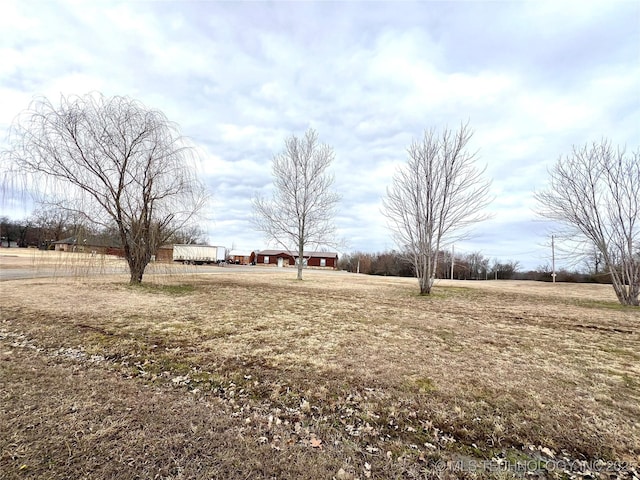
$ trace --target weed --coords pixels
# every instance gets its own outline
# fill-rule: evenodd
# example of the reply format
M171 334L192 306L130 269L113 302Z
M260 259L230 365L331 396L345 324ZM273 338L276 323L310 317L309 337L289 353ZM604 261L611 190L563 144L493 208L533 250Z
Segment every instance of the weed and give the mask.
M428 394L433 392L436 391L436 387L431 379L427 377L422 377L424 378L419 378L415 380L415 384L418 386L420 393L423 393Z
M176 296L181 296L194 293L196 289L195 285L191 284L180 284L176 285L170 284L144 283L132 285L128 284L126 288L136 291L140 291L148 293L169 295Z

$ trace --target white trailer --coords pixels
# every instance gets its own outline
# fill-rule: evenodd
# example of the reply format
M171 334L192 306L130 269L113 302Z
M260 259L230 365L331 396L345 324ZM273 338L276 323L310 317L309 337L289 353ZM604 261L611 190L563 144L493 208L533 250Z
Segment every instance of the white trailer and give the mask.
M188 264L205 264L220 263L224 258L226 249L224 247L204 245L184 244L177 244L173 246L173 261Z

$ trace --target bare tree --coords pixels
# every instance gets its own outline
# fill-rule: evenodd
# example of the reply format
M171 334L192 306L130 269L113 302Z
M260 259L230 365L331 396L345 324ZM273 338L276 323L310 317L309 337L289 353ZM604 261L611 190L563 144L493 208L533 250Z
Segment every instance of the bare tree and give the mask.
M304 252L306 248L335 245L335 228L333 221L340 196L332 190L334 178L327 170L334 158L334 150L328 145L319 143L317 131L309 128L302 139L293 135L285 139L285 150L274 157L272 167L274 190L272 198L268 199L258 196L253 199L253 221L257 229L263 232L269 241L273 241L286 249L291 249L298 252L297 279L301 281L304 264Z
M614 289L620 304L639 306L640 280L640 148L632 154L627 154L624 149L614 149L606 139L598 143L573 148L572 153L560 158L549 172L550 182L548 189L535 195L541 207L541 215L564 225L566 237L577 245L576 250L585 255L593 255L593 247L601 254L604 266L611 276Z
M196 177L193 151L180 134L178 128L159 111L149 109L133 99L118 96L109 98L98 94L90 94L80 97L62 97L58 107L44 97L36 98L13 124L9 139L11 150L6 152L11 170L5 173L5 181L22 182L22 188L38 194L38 201L43 204L78 214L95 224L104 227L116 225L130 271L130 284L140 283L147 265L159 246L174 232L184 227L204 205L207 197L203 186Z
M515 274L519 271L520 265L518 261L510 260L503 262L497 259L494 259L491 269L491 274L494 279L499 280L507 280L512 279Z
M21 231L24 230L26 222L18 221L9 219L6 215L0 218L0 246L4 246L4 242L6 241L6 247L9 248L14 244L20 246Z
M476 154L468 152L467 147L473 132L466 123L456 131L445 128L439 135L434 129L426 130L421 141L414 140L408 149L409 158L407 163L398 169L383 201L383 213L387 217L396 242L413 264L419 282L421 294L430 294L437 268L438 252L451 243L467 236L472 225L489 217L481 211L492 200L489 196L490 182L483 178L485 169L478 169L474 166Z
M490 260L484 256L481 252L477 251L466 255L466 261L469 266L469 274L472 279L486 279L488 274L489 268L489 264Z
M199 225L190 225L186 227L177 231L168 239L171 243L178 244L188 244L205 245L207 244L206 237L205 233Z
M609 275L606 272L602 274L601 268L603 263L603 258L602 254L595 246L591 245L586 252L582 252L583 254L580 259L582 262L581 266L582 266L581 270L585 273L596 276L602 275Z
M77 215L73 215L69 211L56 208L46 208L38 207L30 214L30 220L34 226L38 231L39 246L50 246L51 242L61 240L64 236L68 236L76 234L83 229L81 224L83 219Z

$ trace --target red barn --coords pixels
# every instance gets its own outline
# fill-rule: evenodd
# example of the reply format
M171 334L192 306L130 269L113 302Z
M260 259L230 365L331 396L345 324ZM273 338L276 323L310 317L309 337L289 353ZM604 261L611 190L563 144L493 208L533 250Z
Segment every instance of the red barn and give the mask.
M281 267L292 266L297 265L298 254L296 252L281 250L264 250L257 253L256 258L257 265L269 265ZM324 268L337 269L338 254L334 252L304 252L304 265L308 267L317 268Z

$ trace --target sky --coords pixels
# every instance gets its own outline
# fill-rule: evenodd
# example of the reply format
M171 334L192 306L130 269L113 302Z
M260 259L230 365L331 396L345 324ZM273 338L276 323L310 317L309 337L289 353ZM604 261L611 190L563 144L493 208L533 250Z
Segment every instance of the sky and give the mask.
M336 223L339 238L345 242L341 252L377 252L396 248L380 207L396 168L407 160L406 148L427 129L456 128L467 121L474 132L470 147L491 183L495 199L487 209L492 218L476 226L472 237L454 246L457 253L482 252L487 258L518 261L522 269L534 269L551 261L550 237L556 226L539 218L533 194L547 186L548 169L574 146L606 139L629 150L640 147L640 1L486 1L358 2L106 1L11 0L0 3L0 146L13 119L39 94L57 102L61 95L81 95L91 92L129 96L165 113L197 147L202 162L200 174L213 195L207 221L201 225L211 244L249 251L270 247L250 221L252 196L271 192L271 159L283 149L285 137L315 128L322 142L334 147L335 188L342 196ZM24 218L30 214L29 206L4 201L2 213Z

